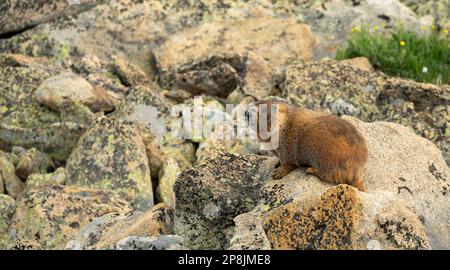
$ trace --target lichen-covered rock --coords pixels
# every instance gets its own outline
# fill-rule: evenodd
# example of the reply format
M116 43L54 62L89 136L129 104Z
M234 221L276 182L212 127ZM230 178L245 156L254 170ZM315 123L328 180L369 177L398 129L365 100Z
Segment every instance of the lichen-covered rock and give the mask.
M284 86L284 96L293 104L311 109L328 111L340 115L350 115L366 121L384 121L395 122L413 128L416 133L434 142L441 150L447 162L450 162L450 150L449 146L450 136L450 86L446 85L440 86L426 84L398 78L390 78L380 72L374 73L340 62L330 60L314 62L293 61L286 69Z
M49 171L54 169L54 164L51 158L46 154L41 152L34 148L32 148L21 155L16 166L15 172L22 180L26 181L29 175L34 173L38 173L42 174L50 172Z
M28 149L34 147L40 151L48 154L57 161L65 161L81 135L85 130L85 126L75 123L63 121L59 113L53 111L41 105L34 99L33 94L39 86L44 81L58 73L58 69L46 61L40 58L33 58L21 55L10 55L0 54L0 149L9 151L15 146L21 146Z
M93 111L110 111L113 107L108 95L102 88L94 88L87 80L72 73L63 73L45 80L34 93L36 100L41 104L53 110L60 111L62 107L67 106L67 104L74 104L79 103L88 106Z
M272 248L289 249L414 249L447 249L450 236L449 182L450 172L440 152L433 143L417 135L410 129L394 123L381 122L367 123L348 116L342 117L356 126L365 137L368 148L368 159L362 179L368 192L360 192L348 186L334 186L304 172L304 168L297 169L280 180L270 180L261 188L260 203L249 213L237 216L235 220L236 225L230 248L244 248L249 247L266 250L267 246L263 233L267 233Z
M64 185L66 180L65 168L61 167L52 172L53 173L34 173L29 175L26 182L26 189L37 188L48 185Z
M260 189L269 176L272 168L276 164L270 164L270 160L265 157L253 155L244 156L226 153L220 153L182 172L178 177L174 187L176 200L175 219L175 233L183 237L187 248L202 249L221 249L228 246L233 227L233 218L238 215L249 211L254 208L257 203Z
M40 63L39 59L18 55L0 54L0 117L2 124L9 124L23 127L27 127L59 122L58 114L51 111L35 102L32 96L33 93L38 87L41 82L55 74L55 70L50 64Z
M120 214L125 214L131 211L131 208L127 201L120 196L106 190L86 189L88 188L69 186L48 186L40 189L32 189L27 192L18 200L13 217L9 226L9 235L14 249L60 249L64 247L67 241L79 231L84 226L95 218L111 213Z
M270 211L264 215L264 228L274 249L367 249L370 241L377 241L383 249L429 249L430 245L428 237L418 215L405 208L397 203L387 204L381 200L381 210L373 208L372 201L352 187L345 185L328 188L319 198L313 198L296 202L292 202ZM372 211L378 212L373 216Z
M145 237L139 237L133 236L125 238L119 241L115 244L113 249L118 250L183 250L183 238L179 236L175 235L161 235L163 236Z
M0 194L0 250L5 250L10 248L10 242L8 236L8 229L9 223L14 211L14 206L15 202L13 198L9 196L4 194Z
M58 0L49 2L45 0L22 1L18 0L5 0L0 3L0 35L12 32L17 32L48 21L56 17L64 15L75 14L87 10L102 0L80 0L76 1L64 0ZM22 14L24 16L18 16L18 14Z
M0 178L1 178L4 185L4 190L5 190L7 194L14 198L17 198L23 190L25 185L24 184L16 175L15 172L14 164L10 161L4 152L0 151Z
M153 196L152 185L150 177L150 171L144 143L138 129L135 125L121 121L103 117L98 119L92 127L81 137L77 147L75 148L67 162L66 171L67 178L65 184L95 188L106 189L119 193L132 202L136 209L146 209L153 206Z
M164 204L159 204L145 212L137 212L124 216L116 216L109 214L96 219L83 228L80 232L69 241L66 246L67 249L112 249L115 243L124 238L132 236L135 237L149 237L153 236L173 234L173 209Z
M361 213L362 204L356 190L348 186L340 186L328 189L325 193L321 195L320 200L312 203L304 202L287 204L271 211L264 216L264 228L274 249L350 249L354 248L352 241L354 231L358 224Z

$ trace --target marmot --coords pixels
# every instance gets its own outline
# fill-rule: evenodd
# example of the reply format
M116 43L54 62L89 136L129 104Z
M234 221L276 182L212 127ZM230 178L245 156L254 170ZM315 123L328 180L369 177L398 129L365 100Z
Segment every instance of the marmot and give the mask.
M275 130L270 123L272 105L278 105L278 123L279 141L278 148L273 152L279 157L280 165L273 173L273 177L277 179L282 178L298 167L306 166L306 172L314 175L326 182L338 184L348 184L357 188L361 191L366 191L361 179L368 152L364 137L352 124L334 115L291 106L279 101L261 101L254 103L257 110L261 104L267 104L268 130L272 135ZM259 124L259 110L256 118ZM262 138L257 130L259 139Z

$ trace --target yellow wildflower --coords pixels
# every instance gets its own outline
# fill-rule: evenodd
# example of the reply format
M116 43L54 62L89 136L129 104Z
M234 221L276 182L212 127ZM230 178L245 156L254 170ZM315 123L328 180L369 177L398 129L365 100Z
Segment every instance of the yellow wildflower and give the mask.
M403 46L401 47L406 46L406 42L402 40L402 41L399 42L400 46Z
M355 26L351 28L353 29L351 30L353 34L354 33L359 31L358 27Z
M447 29L443 29L442 31L444 34L448 34L449 32L449 30Z
M372 29L376 32L377 32L379 28L377 27L379 26L376 26Z

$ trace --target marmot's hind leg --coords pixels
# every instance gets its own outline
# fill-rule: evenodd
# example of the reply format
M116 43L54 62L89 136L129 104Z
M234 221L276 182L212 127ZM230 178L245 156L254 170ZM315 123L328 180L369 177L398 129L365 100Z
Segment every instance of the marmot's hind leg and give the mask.
M280 179L287 175L292 171L296 169L298 167L291 165L281 165L281 166L274 170L273 174L272 172L272 177L275 179Z

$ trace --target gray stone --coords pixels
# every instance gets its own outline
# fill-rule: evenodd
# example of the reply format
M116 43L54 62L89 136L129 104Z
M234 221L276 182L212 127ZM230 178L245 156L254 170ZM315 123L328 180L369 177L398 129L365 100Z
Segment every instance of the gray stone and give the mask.
M118 250L183 250L183 238L179 236L175 235L162 235L164 236L150 237L141 237L131 236L123 239L119 241L114 245L113 249Z

